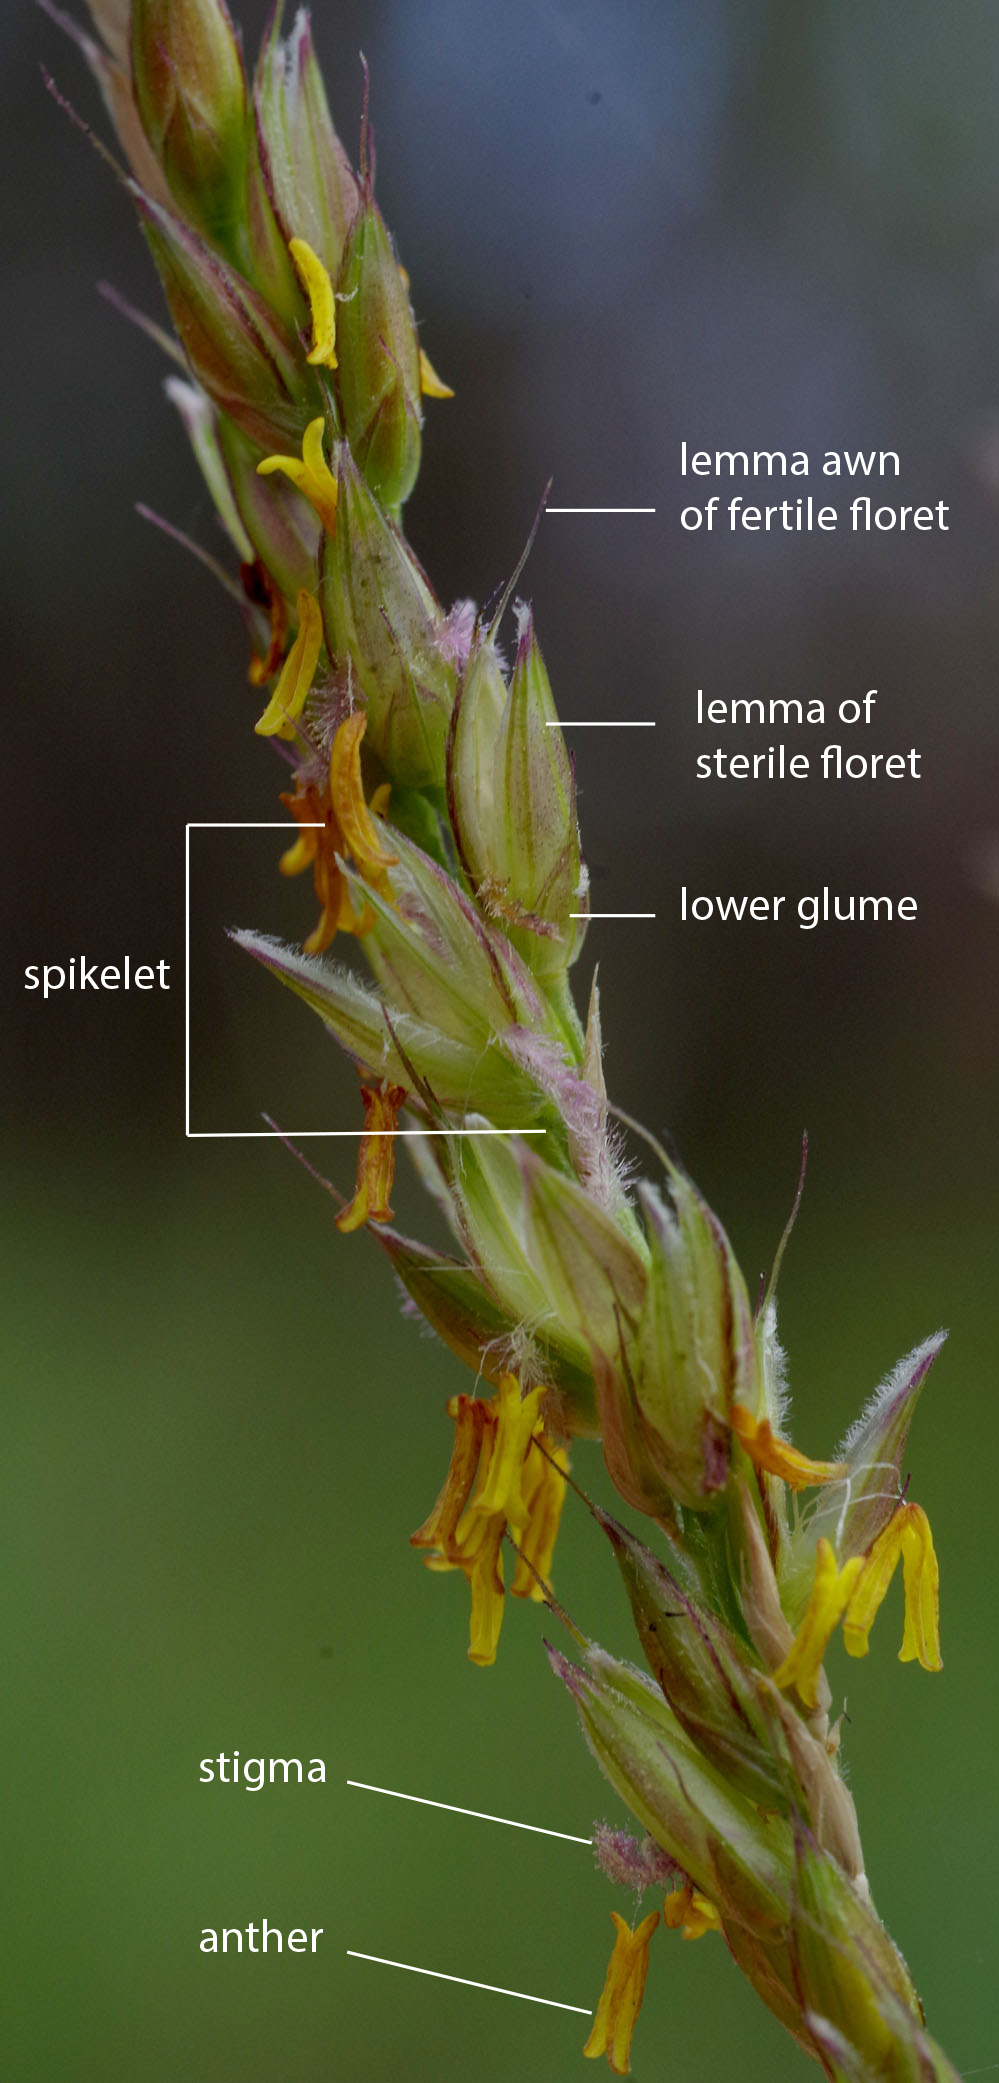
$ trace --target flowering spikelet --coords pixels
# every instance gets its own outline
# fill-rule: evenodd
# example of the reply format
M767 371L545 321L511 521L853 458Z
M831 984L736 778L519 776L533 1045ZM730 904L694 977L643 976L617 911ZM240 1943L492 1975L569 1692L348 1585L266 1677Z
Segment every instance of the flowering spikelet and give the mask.
M928 2038L908 1973L871 1908L856 1815L840 1766L823 1657L838 1625L851 1656L865 1656L872 1624L901 1561L906 1606L901 1659L939 1670L938 1567L925 1512L906 1501L902 1465L913 1407L942 1335L918 1345L861 1413L835 1460L811 1460L793 1443L774 1291L782 1253L758 1313L725 1229L678 1163L653 1141L655 1177L632 1177L611 1128L595 984L584 1024L569 990L589 907L573 769L529 605L515 601L516 655L507 669L502 626L521 568L491 618L463 600L448 614L404 535L402 513L420 467L424 400L451 396L419 341L408 284L376 201L368 122L356 174L335 134L304 10L286 36L276 7L251 88L224 0L89 0L103 48L86 41L134 177L130 186L190 374L170 392L238 570L255 686L269 689L255 732L288 759L286 877L311 871L321 915L299 948L246 932L235 938L313 1008L359 1070L364 1111L354 1193L336 1221L379 1238L416 1306L475 1377L476 1393L451 1395L454 1445L442 1493L412 1541L434 1571L461 1573L470 1593L469 1658L493 1663L506 1605L505 1545L512 1547L512 1595L549 1602L576 1642L578 1663L547 1647L594 1757L645 1833L638 1847L614 1831L604 1866L634 1887L674 1881L663 1920L690 1940L715 1929L763 2001L838 2083L955 2083L955 2071ZM611 1482L646 1523L646 1541L594 1506L596 1547L610 1543L649 1673L587 1641L548 1592L572 1438L600 1442ZM586 2051L625 2075L658 1911L632 1929L616 1914L614 1951ZM453 1257L389 1227L401 1107L416 1127L408 1148L457 1240ZM325 956L342 931L361 939L370 978Z

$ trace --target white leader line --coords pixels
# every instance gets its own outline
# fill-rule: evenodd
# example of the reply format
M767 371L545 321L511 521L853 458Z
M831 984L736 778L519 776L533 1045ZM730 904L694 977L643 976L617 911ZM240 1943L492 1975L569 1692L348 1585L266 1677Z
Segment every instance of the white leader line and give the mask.
M408 1963L403 1963L349 1949L346 1956L392 1967L475 1988L589 2016L593 2015L589 2008L569 2004L523 1992L515 1991L503 1987L449 1974Z
M298 1140L309 1138L329 1138L362 1139L369 1131L363 1128L357 1129L313 1130L213 1131L186 1131L188 1139L263 1139ZM400 1138L456 1138L486 1136L533 1136L547 1134L546 1129L528 1128L499 1128L490 1126L485 1128L401 1129L377 1129L378 1136Z
M545 510L548 515L581 515L654 514L657 509L653 506L598 506L560 507L548 506Z
M269 1129L258 1131L194 1131L191 1127L191 830L279 830L285 832L325 828L320 821L289 826L288 821L230 820L194 820L185 824L185 1065L184 1078L185 1138L218 1140L277 1139L335 1138L360 1139L367 1132L363 1129L284 1131ZM401 1129L379 1131L400 1138L468 1137L479 1136L534 1136L547 1134L546 1129L485 1127L480 1129L445 1128L441 1129Z
M570 913L570 917L576 919L655 919L655 912L576 912Z
M478 1819L482 1819L585 1845L591 1845L594 1840L567 1833L455 1805L348 1779L346 1783L351 1787L434 1807Z
M623 719L603 719L599 720L579 719L546 719L546 728L656 728L654 719L627 720Z

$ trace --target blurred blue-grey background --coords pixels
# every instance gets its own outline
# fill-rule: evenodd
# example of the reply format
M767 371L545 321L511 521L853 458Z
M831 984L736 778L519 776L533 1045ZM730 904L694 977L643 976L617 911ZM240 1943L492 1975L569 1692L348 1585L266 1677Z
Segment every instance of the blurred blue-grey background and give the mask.
M932 1515L943 1565L944 1675L897 1666L898 1600L877 1627L868 1664L835 1669L848 1698L847 1747L876 1899L909 1958L935 2031L967 2072L999 2065L994 1859L996 1668L996 905L999 426L999 21L989 5L775 0L319 3L313 17L338 126L353 149L368 58L382 206L412 279L424 342L457 398L431 410L408 528L443 597L485 596L513 566L549 475L556 504L655 504L655 517L546 520L525 577L562 712L655 716L656 733L580 732L573 742L596 907L658 911L655 923L594 925L579 968L581 990L599 958L611 1087L622 1106L672 1135L729 1229L752 1284L783 1227L807 1127L812 1172L781 1290L802 1444L822 1454L900 1353L943 1322L952 1328L912 1439L913 1490ZM399 1318L374 1247L336 1234L330 1204L278 1145L182 1140L184 822L274 816L276 770L255 738L240 621L207 576L134 516L140 498L211 546L213 520L162 389L157 351L97 297L100 278L156 313L159 292L125 197L43 91L39 61L99 127L99 102L70 45L21 0L0 15L5 292L0 348L6 482L2 546L7 757L3 1084L6 1105L4 1503L8 1816L5 2072L20 2083L319 2083L322 2078L579 2077L583 2018L346 1959L348 1947L581 2006L597 2001L616 1898L581 1847L347 1790L348 1776L579 1834L616 1809L544 1664L535 1609L511 1613L493 1672L466 1665L463 1587L422 1572L407 1545L443 1474L457 1365ZM201 834L194 839L192 1097L197 1128L318 1127L349 1119L355 1091L315 1022L227 946L226 924L307 931L308 892L275 883L276 834ZM680 440L701 448L897 449L903 474L884 499L950 504L947 535L687 535ZM696 688L717 696L879 696L869 747L922 751L920 783L745 786L694 781ZM676 2083L792 2083L805 2061L746 1993L720 1946L658 1939L634 2069ZM679 885L698 891L914 893L910 927L679 926ZM625 1609L583 1513L568 1513L557 1578L581 1624L630 1654ZM27 962L169 960L168 997L25 996ZM230 1751L325 1758L327 1788L247 1793L199 1786L198 1759ZM318 1958L203 1958L200 1930L262 1920L325 1928ZM342 1187L351 1168L343 1147L313 1145ZM406 1179L396 1205L411 1228L424 1218ZM581 1480L600 1489L598 1456L578 1454ZM243 12L251 50L264 14Z

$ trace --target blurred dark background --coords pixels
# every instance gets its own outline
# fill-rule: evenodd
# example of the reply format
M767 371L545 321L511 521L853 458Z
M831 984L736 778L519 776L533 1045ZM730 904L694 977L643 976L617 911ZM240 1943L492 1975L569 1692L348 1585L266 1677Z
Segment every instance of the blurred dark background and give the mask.
M512 569L549 475L556 504L655 504L655 517L545 520L525 580L564 714L655 716L657 731L575 734L581 817L597 909L656 909L656 923L594 924L579 969L581 991L599 958L610 1086L627 1110L670 1132L731 1232L752 1285L783 1227L807 1127L812 1172L781 1290L802 1444L822 1454L899 1354L943 1321L952 1328L912 1441L913 1489L932 1515L943 1565L945 1675L896 1666L897 1600L876 1629L869 1665L848 1667L849 1751L876 1899L908 1955L935 2030L966 2071L999 2067L994 1851L997 907L984 868L996 823L999 487L999 22L986 3L711 0L706 4L454 0L325 6L313 18L339 129L355 146L363 49L371 68L380 201L410 275L426 347L457 398L430 408L408 531L444 599L485 595ZM16 3L0 16L5 292L0 348L7 488L2 551L9 761L3 1084L8 1120L3 1270L11 1356L5 1426L10 1804L16 1865L4 1978L23 1992L11 2029L11 2077L252 2083L291 2078L578 2076L585 2020L345 1959L348 1946L580 2005L597 2001L615 1897L580 1848L346 1790L347 1776L581 1833L616 1809L544 1667L534 1609L510 1614L494 1672L465 1667L462 1588L420 1572L405 1539L437 1493L458 1367L395 1315L377 1253L333 1229L329 1204L279 1146L182 1140L184 822L274 817L277 771L253 730L241 624L214 582L133 513L140 498L214 548L214 522L162 386L157 351L96 295L101 278L158 316L158 287L123 194L43 91L40 61L99 127L99 101L74 52L36 9ZM354 1090L316 1022L227 946L227 924L306 932L311 898L273 876L278 833L194 835L192 929L194 1126L249 1130L265 1109L298 1130L348 1120ZM871 488L883 500L950 504L948 535L685 535L678 511L716 486L679 477L680 440L700 448L897 449L903 474ZM712 697L880 697L864 749L922 751L920 783L696 783L696 688ZM805 2069L716 1947L659 1940L635 2056L638 2076L773 2083ZM913 893L916 924L826 927L679 925L679 885L694 891ZM558 1579L581 1623L630 1654L627 1620L589 1526L570 1514ZM245 1795L198 1787L197 1759L231 1749L327 1759L328 1790ZM170 961L169 996L25 996L26 963ZM200 1930L260 1919L325 1926L325 1958L204 1961ZM345 1145L311 1145L341 1187L352 1169ZM785 487L847 504L846 485L813 476ZM396 1208L415 1227L420 1199L403 1179ZM841 729L787 734L812 755ZM599 1490L597 1456L578 1455L581 1480ZM252 51L265 10L242 12Z

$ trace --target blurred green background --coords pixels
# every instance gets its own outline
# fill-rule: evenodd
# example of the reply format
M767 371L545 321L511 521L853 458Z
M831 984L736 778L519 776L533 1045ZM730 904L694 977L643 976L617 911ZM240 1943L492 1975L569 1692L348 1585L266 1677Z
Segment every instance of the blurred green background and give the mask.
M336 117L354 143L362 46L372 67L381 201L410 272L429 353L458 396L431 413L409 531L445 597L486 593L512 566L549 473L560 503L656 503L655 519L545 522L528 572L543 646L566 715L655 714L655 757L630 734L579 734L580 811L599 909L658 909L656 925L594 926L579 980L600 960L611 1088L626 1108L672 1135L732 1234L751 1284L781 1232L808 1128L811 1176L781 1288L801 1444L823 1454L898 1355L943 1322L952 1330L917 1420L910 1464L942 1554L944 1675L898 1666L898 1591L863 1664L835 1667L851 1714L846 1743L876 1900L910 1961L936 2034L967 2073L999 2068L999 1966L991 1882L996 1836L996 912L976 868L996 823L999 146L993 107L999 24L988 5L816 4L399 0L314 10ZM96 101L70 50L36 11L15 5L0 20L6 309L0 344L8 490L3 523L8 758L3 1282L7 1813L4 2072L21 2083L319 2083L322 2078L580 2078L585 2019L346 1958L349 1947L581 2006L597 2001L617 1901L583 1847L347 1789L350 1777L582 1835L617 1809L543 1660L536 1609L511 1610L494 1671L467 1665L464 1587L423 1571L407 1545L446 1467L457 1364L400 1318L374 1245L336 1235L329 1202L279 1146L182 1140L183 824L274 815L274 772L252 731L241 628L207 578L133 517L139 496L212 544L211 520L159 387L157 355L93 294L103 276L152 311L158 294L125 200L41 91L39 57L96 121ZM276 833L195 838L192 949L195 1126L252 1129L264 1108L298 1130L347 1120L354 1090L315 1021L226 945L226 924L305 931L311 900L273 877ZM904 476L885 496L952 503L948 537L692 539L678 528L680 439L706 447L898 448ZM693 785L695 688L733 696L882 694L873 746L923 748L919 788L777 794ZM634 2072L681 2083L792 2083L806 2063L743 1988L720 1945L657 1938ZM679 884L717 890L912 890L920 918L905 930L679 928ZM626 1654L630 1627L611 1567L581 1510L567 1512L556 1579L578 1622ZM124 955L173 963L169 998L24 997L25 963ZM231 1751L326 1759L326 1789L200 1787L198 1759ZM323 1925L317 1958L201 1957L202 1927ZM341 1187L351 1171L343 1145L311 1145ZM408 1177L395 1204L404 1225L429 1227ZM576 1456L582 1481L605 1493L595 1451Z

